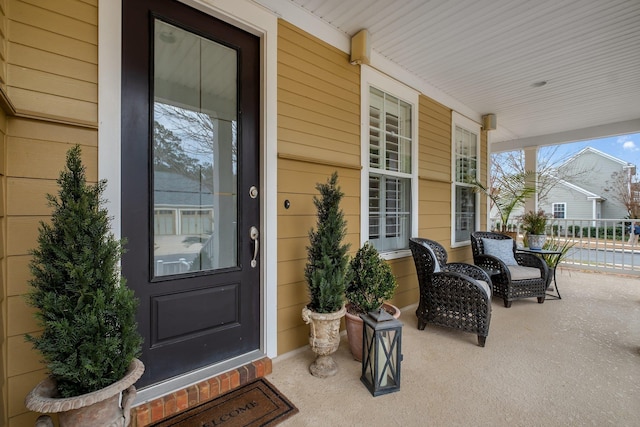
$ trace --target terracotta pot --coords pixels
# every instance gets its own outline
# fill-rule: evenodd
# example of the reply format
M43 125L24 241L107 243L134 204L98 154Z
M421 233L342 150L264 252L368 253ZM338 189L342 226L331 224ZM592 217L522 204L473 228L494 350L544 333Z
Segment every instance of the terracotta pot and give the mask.
M332 313L317 313L310 310L305 306L302 311L302 317L305 322L310 325L309 343L312 350L317 356L315 360L309 368L312 375L323 378L332 376L336 374L338 370L337 364L333 359L331 355L338 349L340 340L340 321L346 311L344 305L339 311Z
M66 398L56 398L57 391L55 382L52 378L48 378L39 383L27 396L25 400L26 407L32 411L43 413L58 413L60 427L102 426L107 427L128 427L130 420L130 410L136 391L133 385L142 375L144 371L144 365L140 360L134 359L130 365L124 377L120 380L100 390L82 395ZM45 425L53 425L48 416L43 416L37 421ZM122 406L119 405L121 392L122 394Z
M363 321L360 317L360 315L354 315L349 312L349 308L352 304L347 304L346 308L345 321L349 345L353 358L357 361L362 361L362 352L363 330ZM393 317L397 319L401 316L401 311L396 306L386 303L382 303L387 312L392 313Z

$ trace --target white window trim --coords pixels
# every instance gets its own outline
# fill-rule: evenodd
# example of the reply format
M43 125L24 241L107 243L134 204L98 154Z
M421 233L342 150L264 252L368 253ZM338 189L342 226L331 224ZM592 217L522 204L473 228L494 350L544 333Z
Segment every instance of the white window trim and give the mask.
M476 145L477 161L477 172L476 179L479 180L481 167L481 125L478 123L454 111L453 110L451 128L452 132L451 147L451 234L450 239L452 248L467 246L471 244L470 240L459 242L455 242L455 228L456 224L455 211L455 192L456 186L455 175L456 171L455 158L456 153L455 136L455 131L456 127L461 127L477 135ZM480 202L479 193L475 194L475 229L479 231L480 225Z
M561 219L566 219L567 217L567 203L565 202L555 202L553 203L552 204L552 214L554 217L555 219L555 206L558 205L563 205L564 207L563 211L564 213L564 218Z
M360 235L361 245L368 240L369 232L369 187L369 122L370 85L375 87L406 102L411 104L412 136L411 159L411 236L417 236L418 232L418 154L419 150L418 125L419 92L366 65L361 65L361 163L362 167L361 176L361 206ZM381 252L381 257L388 260L412 255L409 249Z

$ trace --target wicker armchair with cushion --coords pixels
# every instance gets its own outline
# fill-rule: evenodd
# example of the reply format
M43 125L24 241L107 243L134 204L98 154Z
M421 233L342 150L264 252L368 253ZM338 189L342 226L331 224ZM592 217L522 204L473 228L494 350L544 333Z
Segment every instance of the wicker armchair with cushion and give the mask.
M475 264L487 271L492 272L493 293L497 296L503 298L505 307L510 307L513 300L536 297L539 303L543 303L545 299L546 279L549 273L547 265L541 258L529 253L520 253L516 251L516 242L510 237L501 233L489 232L475 232L471 234L472 251Z
M420 238L410 238L410 246L415 264L420 288L420 299L416 314L418 321L418 329L423 330L428 323L449 327L476 334L478 338L478 345L484 347L488 334L491 315L491 280L486 272L474 265L462 263L447 263L447 252L440 244L432 240Z

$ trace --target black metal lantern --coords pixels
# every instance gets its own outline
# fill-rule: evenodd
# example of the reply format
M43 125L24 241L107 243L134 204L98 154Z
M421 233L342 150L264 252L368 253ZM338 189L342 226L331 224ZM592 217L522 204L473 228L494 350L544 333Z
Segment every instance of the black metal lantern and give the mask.
M361 380L374 396L395 392L400 389L400 379L402 355L401 351L402 323L382 309L378 312L371 312L366 315L360 315L364 322L363 329L363 344L362 373Z

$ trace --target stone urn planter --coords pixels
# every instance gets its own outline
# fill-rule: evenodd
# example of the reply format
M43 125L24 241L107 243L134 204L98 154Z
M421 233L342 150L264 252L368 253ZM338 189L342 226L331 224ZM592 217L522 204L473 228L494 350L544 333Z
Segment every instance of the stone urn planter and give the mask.
M340 320L345 315L346 309L344 305L339 311L331 313L317 313L310 310L305 306L302 311L302 317L305 322L310 325L309 342L311 349L317 356L314 362L310 365L309 369L311 374L317 377L324 378L335 375L338 371L338 367L332 356L338 349L340 341Z
M359 314L353 314L349 312L349 304L347 304L347 310L345 316L345 321L349 345L353 358L357 361L362 362L363 329L363 321ZM401 313L400 309L393 305L392 304L384 303L383 308L396 319L400 318Z
M26 407L32 411L42 413L57 413L60 427L86 427L90 426L113 427L127 427L130 422L130 413L131 405L136 395L136 391L133 385L142 375L144 371L144 364L139 360L134 358L123 378L109 386L91 393L67 398L56 398L57 391L55 382L50 378L43 380L28 394L25 400ZM54 426L49 416L45 415L38 419L36 426ZM120 406L120 396L122 392L122 398Z

